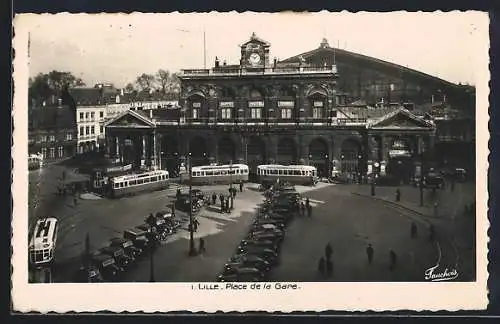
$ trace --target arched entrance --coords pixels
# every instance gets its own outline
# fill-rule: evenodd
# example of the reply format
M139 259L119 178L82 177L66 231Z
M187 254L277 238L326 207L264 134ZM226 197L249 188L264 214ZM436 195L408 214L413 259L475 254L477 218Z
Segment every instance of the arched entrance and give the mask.
M232 160L232 163L236 163L235 156L235 145L233 141L228 137L224 137L219 140L218 145L218 162L221 164L229 164Z
M191 161L193 166L203 165L207 165L208 163L208 147L204 138L200 136L195 136L197 137L192 138L189 143L189 151L191 154Z
M320 138L315 138L310 142L309 149L309 164L314 166L317 168L319 177L328 177L329 167L328 144L324 139Z
M266 163L266 149L265 144L263 140L256 136L251 136L248 140L247 144L246 153L246 160L249 167L249 175L252 179L256 176L257 170L257 165Z
M359 168L361 157L362 159L361 152L361 146L360 142L354 139L347 139L342 143L341 150L341 172L349 177L355 178L360 171Z
M297 158L297 154L296 145L293 139L289 138L283 138L278 142L277 149L277 163L286 165L291 164L296 164Z
M171 177L175 177L179 171L179 151L177 139L172 136L167 135L163 135L161 139L160 156L160 165L161 169L167 170L170 174Z

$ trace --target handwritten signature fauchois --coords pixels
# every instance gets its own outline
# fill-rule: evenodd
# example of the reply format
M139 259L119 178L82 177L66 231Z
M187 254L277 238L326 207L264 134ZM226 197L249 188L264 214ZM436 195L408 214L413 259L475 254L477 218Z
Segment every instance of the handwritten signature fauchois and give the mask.
M439 264L435 266L430 268L425 271L425 280L436 281L447 281L456 279L459 275L457 270L453 269L449 270L448 268L445 268L444 271L439 271L435 270L439 267Z

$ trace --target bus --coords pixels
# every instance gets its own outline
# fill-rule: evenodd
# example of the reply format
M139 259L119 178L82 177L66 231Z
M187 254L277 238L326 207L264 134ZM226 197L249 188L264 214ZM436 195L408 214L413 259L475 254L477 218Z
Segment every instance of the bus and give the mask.
M29 245L29 261L32 266L39 267L53 263L58 232L58 220L52 217L40 219L36 222Z
M281 165L274 164L270 165L259 165L257 168L257 174L259 181L259 183L265 185L275 183L278 181L288 182L292 184L307 185L315 185L318 181L317 170L315 166L299 165Z
M222 184L237 183L244 182L248 182L249 170L248 165L242 164L233 164L229 165L225 165L193 166L191 172L191 178L192 184L197 185Z
M169 186L169 175L168 171L162 170L157 170L136 174L132 174L114 177L109 180L109 195L114 198L136 194L140 192L160 190L167 189Z

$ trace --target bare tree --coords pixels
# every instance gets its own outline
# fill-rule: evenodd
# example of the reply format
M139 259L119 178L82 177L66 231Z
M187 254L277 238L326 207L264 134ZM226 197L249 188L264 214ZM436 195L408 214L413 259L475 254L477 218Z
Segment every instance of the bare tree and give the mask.
M155 88L155 80L156 82L155 76L148 74L143 73L143 74L137 77L136 82L136 83L140 89L140 90L145 91L151 90Z
M175 73L172 74L167 70L160 69L157 73L156 76L157 81L161 88L161 92L164 94L169 93L178 92L178 89L180 89L179 79Z

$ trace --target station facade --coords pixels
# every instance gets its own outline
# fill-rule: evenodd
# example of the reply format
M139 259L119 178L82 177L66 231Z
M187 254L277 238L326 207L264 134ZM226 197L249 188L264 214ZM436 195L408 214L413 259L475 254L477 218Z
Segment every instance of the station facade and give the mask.
M106 123L107 154L124 163L129 163L136 167L156 167L175 172L189 160L193 165L239 163L247 163L254 174L257 164L271 163L316 165L320 176L326 177L334 172L365 175L372 172L393 173L404 178L411 176L415 161L434 146L435 123L415 115L401 103L390 103L372 106L350 101L344 92L339 90L339 81L343 77L338 72L336 65L329 62L311 63L299 56L297 63L270 59L270 44L253 34L249 40L241 45L241 59L238 65L228 65L216 58L214 67L209 69L183 70L180 74L181 92L178 109L161 109L125 112Z

